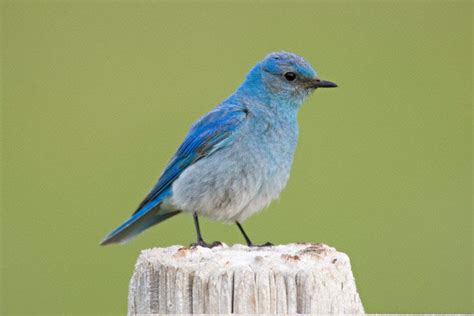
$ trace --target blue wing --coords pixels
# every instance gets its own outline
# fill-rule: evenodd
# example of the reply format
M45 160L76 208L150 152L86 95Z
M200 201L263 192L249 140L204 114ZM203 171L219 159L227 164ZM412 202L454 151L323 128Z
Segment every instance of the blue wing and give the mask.
M227 146L234 140L235 131L243 125L248 115L247 109L233 106L220 106L215 109L204 116L193 125L185 139L167 166L155 185L138 207L131 217L120 226L109 234L101 243L103 245L116 242L122 242L128 240L147 228L179 213L179 211L164 211L159 208L163 199L171 194L171 185L180 175L185 169L202 158L206 157Z
M185 139L170 162L156 184L138 207L134 214L138 213L143 207L153 200L170 187L170 186L188 166L205 157L208 156L229 144L233 139L232 134L241 126L248 114L247 110L243 108L234 108L230 109L217 107L214 111L210 112L199 120L193 125Z

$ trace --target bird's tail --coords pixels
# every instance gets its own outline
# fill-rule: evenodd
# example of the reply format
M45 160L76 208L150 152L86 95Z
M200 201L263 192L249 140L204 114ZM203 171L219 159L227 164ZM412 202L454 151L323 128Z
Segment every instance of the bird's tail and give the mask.
M127 220L117 228L110 233L101 241L100 245L106 245L114 243L124 243L128 241L144 230L181 212L178 210L164 210L160 207L162 203L162 198L160 201L152 200L135 213Z

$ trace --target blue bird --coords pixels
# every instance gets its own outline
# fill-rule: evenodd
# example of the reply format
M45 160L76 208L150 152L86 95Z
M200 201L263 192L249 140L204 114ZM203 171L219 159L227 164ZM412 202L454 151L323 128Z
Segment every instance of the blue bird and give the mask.
M276 52L268 55L251 69L244 81L234 93L211 111L196 121L155 185L138 207L131 217L105 237L101 244L124 243L151 226L182 212L193 214L198 241L192 245L211 247L221 243L207 243L203 240L199 225L198 216L203 215L215 220L237 224L249 247L254 245L240 224L248 217L266 207L270 202L278 197L288 181L298 136L297 112L304 101L317 88L338 87L334 82L321 80L308 62L296 54L285 52Z

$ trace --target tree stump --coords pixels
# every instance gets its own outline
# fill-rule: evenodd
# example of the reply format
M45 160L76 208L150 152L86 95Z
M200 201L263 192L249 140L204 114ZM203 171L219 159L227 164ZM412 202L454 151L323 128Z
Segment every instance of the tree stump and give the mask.
M299 313L315 313L362 314L364 310L357 291L348 256L324 244L299 243L259 248L251 248L240 245L216 247L212 249L175 246L143 250L138 258L130 284L128 302L128 315L162 313L182 314L227 313L250 314Z

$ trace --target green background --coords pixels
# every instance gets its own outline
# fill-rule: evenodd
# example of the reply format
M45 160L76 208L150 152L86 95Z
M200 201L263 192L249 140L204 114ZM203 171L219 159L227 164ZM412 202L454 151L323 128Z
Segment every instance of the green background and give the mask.
M304 56L323 78L337 82L341 88L317 91L299 112L300 138L291 178L279 201L246 222L246 228L255 241L281 243L300 241L324 242L350 255L358 287L367 312L473 312L473 248L471 131L472 81L472 2L242 2L141 2L89 1L61 2L3 1L1 6L2 104L1 314L63 313L94 314L125 313L128 283L139 251L147 247L188 244L195 239L191 217L181 215L149 230L125 246L98 247L103 236L129 216L161 172L194 120L224 99L235 89L251 66L271 51L288 50ZM206 239L234 243L243 241L236 227L208 221L202 223Z

